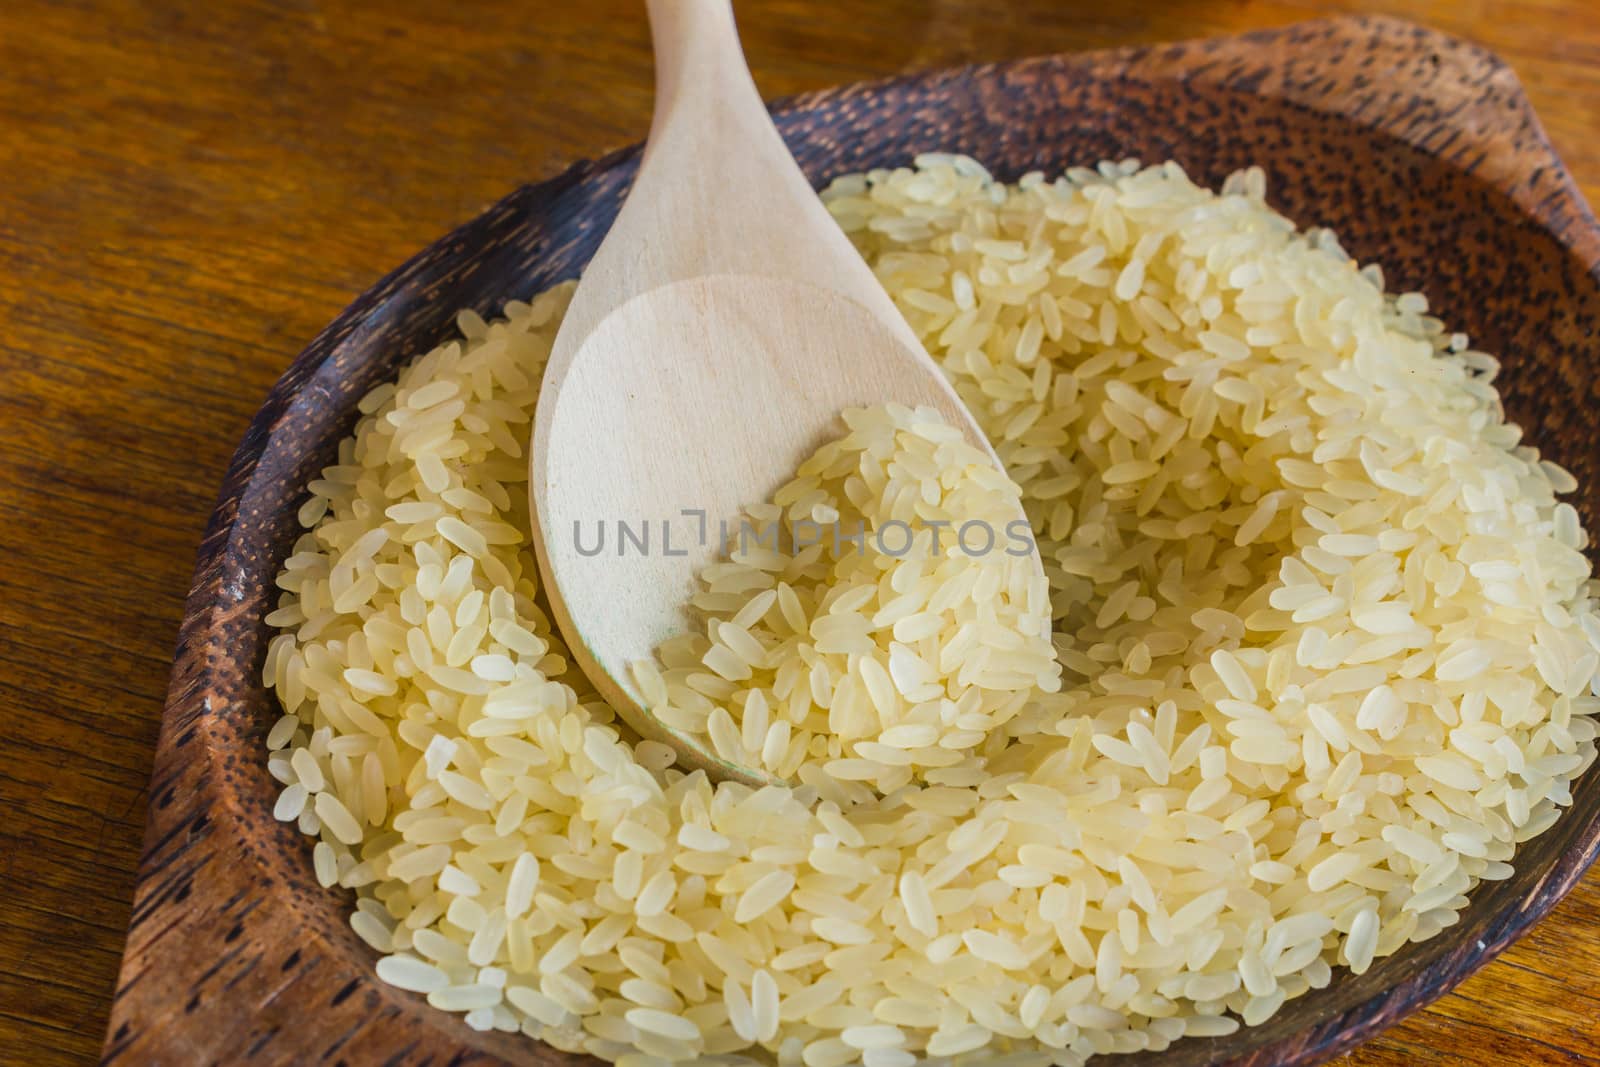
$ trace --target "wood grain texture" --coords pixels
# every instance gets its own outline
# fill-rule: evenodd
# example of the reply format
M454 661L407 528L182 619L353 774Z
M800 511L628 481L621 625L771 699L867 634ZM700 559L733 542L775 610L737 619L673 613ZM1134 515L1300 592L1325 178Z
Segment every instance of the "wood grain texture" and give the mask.
M235 445L293 353L387 268L516 186L641 135L649 115L649 61L642 21L630 0L560 5L491 0L443 6L414 0L324 2L14 0L0 7L0 499L0 694L8 711L0 785L0 875L0 1061L48 1064L85 1061L99 1052L129 911L163 691L194 552ZM1488 43L1510 61L1592 202L1600 190L1600 28L1587 0L1536 0L1509 11L1493 3L1307 3L1273 0L1223 6L1165 0L1105 8L1046 0L886 0L872 5L766 0L740 13L750 61L769 95L947 63L1185 37L1287 22L1332 10L1391 10ZM1461 989L1350 1055L1351 1064L1594 1063L1600 1002L1600 882L1594 874L1543 923ZM314 969L290 942L249 969L285 985ZM338 1003L382 1016L388 1006L353 990ZM174 848L207 828L185 822L168 842ZM1568 383L1581 394L1593 384L1581 365ZM360 1051L341 1046L333 1055L365 1063Z

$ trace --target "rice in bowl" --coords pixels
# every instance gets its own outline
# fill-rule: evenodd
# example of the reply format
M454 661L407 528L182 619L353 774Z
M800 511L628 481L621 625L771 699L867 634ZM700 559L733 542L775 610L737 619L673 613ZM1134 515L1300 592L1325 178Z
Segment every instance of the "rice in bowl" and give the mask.
M1375 268L1357 269L1327 232L1300 233L1266 206L1259 172L1235 176L1219 194L1193 186L1176 166L1114 165L1003 185L965 157L923 157L914 168L841 178L824 197L990 436L1025 504L1046 565L1060 689L1041 686L946 765L862 781L827 773L759 791L677 774L663 746L635 742L569 663L539 601L527 514L525 444L542 369L570 289L511 305L494 324L463 313L460 337L419 359L362 401L363 419L300 513L306 532L285 564L265 674L287 712L268 735L269 769L284 785L275 813L314 835L318 879L357 891L352 927L381 955L377 974L482 1028L513 1030L622 1063L754 1059L883 1067L945 1057L1067 1063L1257 1024L1292 998L1453 924L1476 883L1509 876L1516 846L1551 826L1593 757L1599 636L1578 514L1556 497L1575 486L1504 421L1493 384L1496 362L1430 317L1421 295L1386 296ZM815 611L785 620L780 585L815 607L832 571L792 558L739 562L708 578L703 665L732 621L775 666L746 680L668 662L666 679L744 726L752 701L798 728L824 720L841 678L877 676L861 659L815 655ZM862 582L859 613L876 648L894 642L885 589ZM834 759L825 729L801 757L822 773Z

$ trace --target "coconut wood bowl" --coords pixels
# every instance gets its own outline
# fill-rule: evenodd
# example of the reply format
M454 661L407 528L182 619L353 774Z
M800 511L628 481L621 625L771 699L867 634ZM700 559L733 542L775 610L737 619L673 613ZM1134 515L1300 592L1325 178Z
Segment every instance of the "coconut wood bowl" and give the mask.
M1331 225L1358 259L1382 263L1391 289L1421 289L1444 320L1505 361L1500 383L1508 411L1534 443L1582 480L1575 503L1590 529L1600 528L1600 378L1591 367L1600 331L1600 228L1551 148L1509 68L1481 49L1396 20L1343 18L1218 40L982 65L824 91L778 105L778 123L800 163L819 186L836 174L904 163L923 150L966 151L1006 178L1110 158L1175 159L1205 184L1252 163L1266 168L1273 203L1303 225ZM279 711L259 681L277 572L293 541L304 486L354 426L358 398L446 336L460 307L487 314L579 273L608 227L637 167L633 147L518 191L419 254L360 297L297 357L266 400L235 455L198 555L155 764L143 858L104 1059L114 1063L588 1063L517 1035L483 1034L374 977L374 955L348 928L349 895L320 888L312 874L311 841L270 815L278 788L265 769L263 737ZM1301 1065L1332 1057L1443 994L1525 932L1574 885L1600 849L1600 766L1575 785L1576 803L1547 833L1521 847L1511 880L1481 885L1459 923L1436 937L1289 1003L1269 1022L1222 1039L1190 1039L1127 1063Z

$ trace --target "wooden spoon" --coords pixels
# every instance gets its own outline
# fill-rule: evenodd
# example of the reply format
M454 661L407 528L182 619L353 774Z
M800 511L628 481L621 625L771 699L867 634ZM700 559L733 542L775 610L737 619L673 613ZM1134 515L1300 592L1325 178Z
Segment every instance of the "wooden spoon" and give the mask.
M600 692L641 736L673 746L683 767L759 785L772 780L762 771L732 764L649 714L628 666L694 624L685 610L699 570L720 555L745 506L767 500L813 450L843 430L838 414L847 406L890 402L934 407L993 457L983 434L867 266L826 211L772 124L744 62L728 0L648 0L657 66L653 124L634 186L572 300L548 363L534 425L530 479L538 559L555 618L580 666Z

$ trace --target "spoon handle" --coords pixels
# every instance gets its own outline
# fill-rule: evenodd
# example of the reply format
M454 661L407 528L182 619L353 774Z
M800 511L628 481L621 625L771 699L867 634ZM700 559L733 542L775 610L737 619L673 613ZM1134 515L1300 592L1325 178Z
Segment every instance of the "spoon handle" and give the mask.
M603 246L595 260L601 274L619 266L621 289L638 292L660 284L711 273L748 274L804 282L850 297L886 324L906 346L921 347L893 303L821 203L772 122L745 61L730 0L646 0L657 66L653 123L635 184L616 227L631 234L626 264L613 264L613 248ZM659 237L640 249L639 234L658 227Z
M655 191L666 200L684 202L709 198L713 207L735 195L758 196L766 203L784 199L804 207L814 224L824 213L770 118L744 59L730 0L647 0L655 60L655 95L653 117L636 188L667 184L671 187ZM717 217L762 214L716 210Z
M667 138L671 122L678 119L699 123L711 116L742 119L748 133L771 126L742 52L730 0L647 0L655 61L655 92L653 122L647 153Z

